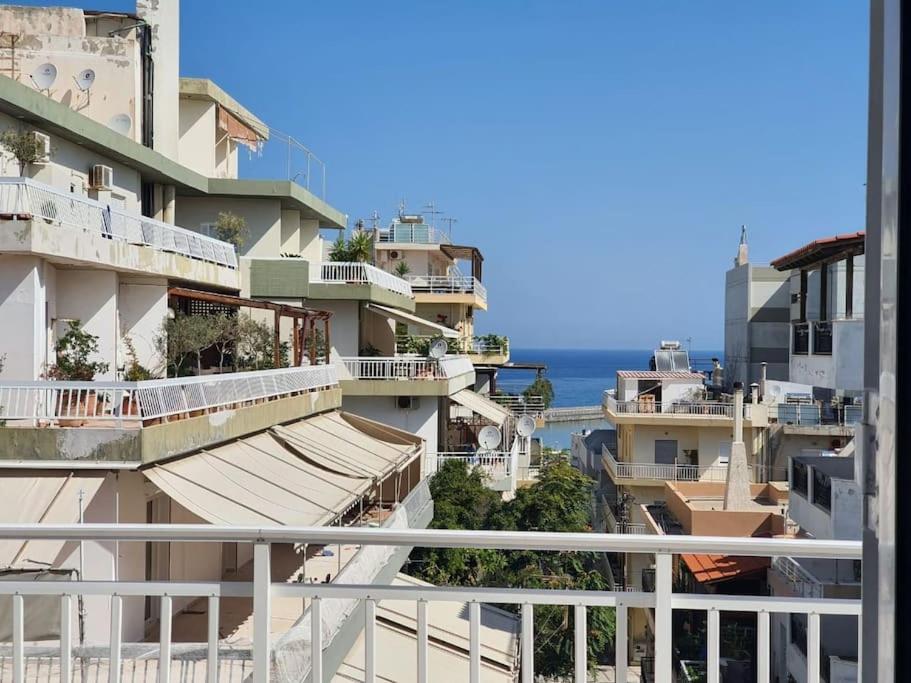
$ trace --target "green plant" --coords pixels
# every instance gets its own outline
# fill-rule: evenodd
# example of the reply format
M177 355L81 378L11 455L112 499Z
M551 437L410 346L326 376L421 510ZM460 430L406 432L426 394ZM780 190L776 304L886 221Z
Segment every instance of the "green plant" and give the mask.
M156 338L155 343L160 352L166 359L171 372L175 377L189 374L190 368L187 364L188 359L195 358L196 372L201 373L201 358L202 352L214 343L215 338L210 316L192 315L178 313L172 318L166 318Z
M77 381L92 381L96 374L107 372L110 364L99 361L90 361L89 357L99 351L98 337L86 331L79 320L70 320L68 324L68 328L65 334L58 339L55 345L56 363L49 367L46 374L48 378L56 380Z
M521 394L527 399L534 396L541 396L545 409L550 407L554 399L554 394L553 387L550 381L541 374L538 374L535 379Z
M27 165L39 161L43 158L44 151L43 147L36 137L33 132L25 132L9 129L0 133L0 146L14 156L18 163L20 176L24 174Z
M505 335L487 334L486 335L476 336L475 339L481 346L482 353L486 355L503 353L508 347L508 339Z
M395 274L400 277L404 277L406 275L411 271L410 267L406 261L402 260L397 263L394 269Z
M135 382L148 380L153 378L153 373L139 362L138 357L133 340L130 336L126 336L122 339L126 351L127 363L123 371L123 379L126 381Z
M375 347L369 342L364 348L360 349L359 354L360 356L369 357L377 357L382 356L382 351Z
M340 262L367 262L371 260L373 252L373 237L369 232L359 229L354 231L348 241L346 242L342 234L337 239L330 250L329 257L331 261Z
M249 234L245 218L229 211L219 213L214 228L215 236L219 239L231 243L238 249L242 248Z

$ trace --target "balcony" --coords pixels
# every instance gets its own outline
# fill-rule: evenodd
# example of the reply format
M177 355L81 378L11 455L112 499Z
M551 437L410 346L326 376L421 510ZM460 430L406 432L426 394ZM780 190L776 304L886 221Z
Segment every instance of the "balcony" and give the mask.
M487 485L490 489L499 491L514 490L517 465L517 458L508 451L490 451L486 452L469 453L459 452L442 452L427 455L427 468L428 474L434 474L448 462L461 462L470 470L477 468L483 473Z
M237 256L233 245L201 234L104 204L81 195L64 192L56 188L25 178L0 178L0 218L31 222L30 246L20 239L3 247L3 251L21 251L24 247L60 259L95 262L101 265L121 265L123 269L164 274L187 279L186 268L171 264L167 259L150 260L141 253L136 254L115 250L117 246L145 247L158 253L176 255L230 270L230 277L214 278L215 283L236 286ZM68 231L63 236L72 236L73 248L60 244L54 233L44 234L53 225ZM87 242L80 237L87 232L98 240ZM212 280L214 276L200 273L198 279ZM101 246L112 253L98 255Z
M407 281L370 264L354 262L322 262L311 264L309 278L311 285L367 285L409 299L413 298L412 286ZM314 291L311 287L311 297L316 298L336 298L329 292ZM390 301L393 305L398 302Z
M366 680L376 679L377 659L393 654L376 650L378 601L417 602L415 677L421 681L446 679L449 672L430 668L426 602L451 601L467 603L468 681L482 681L481 604L511 605L521 613L520 659L525 680L534 680L535 605L565 605L574 612L572 659L576 683L587 680L587 609L595 606L616 607L618 626L615 639L615 680L627 680L628 624L629 608L649 610L654 622L654 681L671 683L674 673L674 610L707 611L707 680L720 680L721 614L733 612L755 614L757 640L756 680L770 680L771 613L806 616L808 680L819 680L821 669L821 618L827 615L861 616L861 601L681 593L674 590L674 555L698 553L765 557L784 556L860 560L860 542L791 539L460 531L381 528L277 527L251 529L202 525L0 525L0 538L9 539L152 543L221 543L249 548L253 558L251 575L232 581L146 581L14 580L0 582L0 594L10 601L12 617L10 646L1 655L17 681L42 666L69 681L77 667L90 664L119 680L123 671L137 672L139 681L167 680L188 666L184 647L174 644L172 601L201 597L214 615L237 599L252 599L252 640L241 658L219 639L217 628L209 628L207 641L193 645L195 678L215 674L232 681L241 668L257 683L269 682L275 662L299 664L300 679L331 679L338 661L332 646L340 603L348 615L359 609L366 642L363 663ZM576 591L517 587L457 587L339 583L275 582L272 577L273 558L283 544L392 547L433 547L611 553L642 553L655 556L654 591ZM161 629L136 657L136 645L123 642L125 600L149 595L159 607ZM73 616L80 595L93 595L89 608L110 614L110 637L90 648L74 645ZM38 645L29 643L32 612L41 603L46 608L56 603L62 611L61 628ZM291 598L301 602L291 649L287 637L271 633L273 602Z
M14 458L18 452L66 453L67 458L76 458L149 461L206 444L240 435L245 428L250 431L336 407L341 403L336 367L331 364L247 372L129 382L2 381L0 386L0 446ZM315 401L301 401L301 396L318 393ZM85 432L82 438L72 438L73 427ZM223 414L223 419L212 418L217 413Z
M543 397L539 395L532 395L528 396L511 394L491 394L489 398L500 405L510 410L515 416L528 415L534 418L543 424L545 409Z
M451 244L450 239L444 232L426 224L416 223L396 223L386 230L379 230L378 243L423 244Z
M469 338L448 339L450 353L467 354L474 364L498 365L508 362L509 357L509 339L498 335L486 335ZM420 353L425 354L431 343L440 337L437 335L398 335L396 339L396 354Z
M823 321L819 320L792 323L792 351L790 359L790 381L797 383L836 390L859 392L863 390L862 365L855 360L863 356L864 318L846 318Z
M696 465L678 464L634 463L618 462L613 454L607 447L602 446L602 462L613 480L684 481L694 482L698 481L721 482L726 481L727 473L727 466L709 466L701 467Z
M471 303L486 307L487 297L486 287L476 278L471 275L457 275L434 276L426 275L406 275L406 279L410 284L418 302L425 301L444 301L454 298L464 299L466 303ZM442 299L438 298L441 296L448 298Z
M616 399L616 390L610 389L603 392L602 406L609 420L623 422L663 424L673 421L683 423L693 423L698 424L716 422L723 424L734 419L734 404L710 401L682 402L658 402L643 399L622 401ZM747 403L743 407L743 416L747 426L765 426L767 419L766 406Z
M599 503L602 507L602 512L605 523L605 529L606 533L628 534L648 534L647 526L643 523L627 522L619 522L616 518L613 508L609 501L602 495L599 498Z
M343 370L340 379L345 394L358 395L429 395L446 396L474 384L474 366L466 356L448 356L439 360L416 356L364 357L345 357L341 359Z

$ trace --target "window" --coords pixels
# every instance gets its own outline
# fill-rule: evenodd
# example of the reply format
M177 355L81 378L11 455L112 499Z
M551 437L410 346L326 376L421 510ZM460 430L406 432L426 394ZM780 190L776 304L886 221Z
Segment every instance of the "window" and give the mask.
M808 470L807 465L798 461L792 461L792 480L791 485L793 490L804 495L805 498L809 495L808 482Z
M813 483L814 481L812 502L827 511L831 511L831 480L829 476L815 468L813 474Z
M806 656L807 654L807 615L792 613L790 616L790 642L794 645Z

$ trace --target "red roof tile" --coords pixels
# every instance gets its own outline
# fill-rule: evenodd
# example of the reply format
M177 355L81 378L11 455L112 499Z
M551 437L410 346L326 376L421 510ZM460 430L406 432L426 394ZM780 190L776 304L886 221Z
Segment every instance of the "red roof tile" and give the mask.
M706 555L684 554L681 558L697 581L701 583L711 583L730 580L738 577L767 569L770 565L770 559L759 557L748 557L717 555Z
M863 253L865 234L864 230L857 232L837 235L816 240L772 261L771 266L779 270L787 270L819 262L830 256L838 255L842 250L859 247L859 253Z

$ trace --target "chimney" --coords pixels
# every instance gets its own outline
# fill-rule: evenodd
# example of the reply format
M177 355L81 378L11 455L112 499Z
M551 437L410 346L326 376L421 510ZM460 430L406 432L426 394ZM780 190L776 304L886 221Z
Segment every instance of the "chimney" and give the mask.
M174 160L178 158L179 112L179 0L136 0L136 14L149 25L151 36L153 71L152 93L153 149Z
M743 385L739 382L734 382L734 424L733 441L728 465L724 501L724 509L733 511L749 509L752 498L750 490L750 476L743 436L743 412L744 406Z
M763 399L764 399L767 394L767 362L762 362L761 365L760 390L760 393Z
M751 397L753 406L759 403L759 383L753 383L750 385L751 389Z

